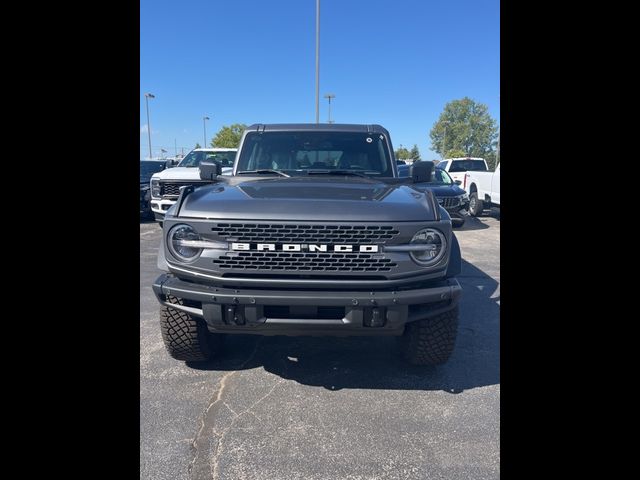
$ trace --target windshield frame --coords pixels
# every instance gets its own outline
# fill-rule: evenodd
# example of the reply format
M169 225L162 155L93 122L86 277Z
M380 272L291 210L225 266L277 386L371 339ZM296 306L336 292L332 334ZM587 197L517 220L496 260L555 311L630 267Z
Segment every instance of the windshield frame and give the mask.
M394 178L398 176L396 163L389 137L382 132L366 132L346 130L338 130L334 131L326 130L276 130L264 132L246 131L242 139L241 145L233 171L234 176L257 169L252 167L253 163L262 160L261 152L256 159L255 152L259 142L267 136L274 137L280 136L286 145L286 135L301 137L303 141L305 136L320 137L316 139L310 138L308 143L320 142L323 136L329 137L327 141L331 141L333 135L346 135L345 141L350 141L349 135L357 136L361 134L368 144L376 140L376 145L362 150L349 150L340 148L334 144L326 149L304 149L294 143L299 140L290 139L295 148L286 149L292 154L287 163L299 162L298 157L301 152L308 152L312 156L325 154L335 165L324 162L326 166L314 168L305 167L299 168L268 168L294 176L305 176L310 172L322 172L328 176L332 176L332 171L336 170L335 176L345 176L344 171L357 172L372 178ZM380 167L387 167L382 171L372 168L343 168L338 165L346 151L359 156L366 161L378 160ZM368 155L375 150L378 154L377 157ZM331 155L340 152L336 159ZM284 154L284 150L280 154Z

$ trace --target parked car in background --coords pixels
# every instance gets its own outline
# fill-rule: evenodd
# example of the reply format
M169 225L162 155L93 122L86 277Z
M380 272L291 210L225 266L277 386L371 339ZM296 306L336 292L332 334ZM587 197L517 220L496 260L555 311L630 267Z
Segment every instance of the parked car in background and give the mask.
M140 214L141 218L153 218L154 216L151 210L150 201L151 197L150 192L150 181L153 174L163 171L166 167L166 160L140 160Z
M453 227L461 227L465 222L469 205L469 198L466 191L460 187L458 183L452 179L450 175L442 169L434 168L430 182L413 185L413 188L423 191L427 189L431 190L435 196L438 202L450 215ZM398 165L399 177L408 177L410 174L410 166L406 165Z
M466 173L466 183L468 186L470 204L469 205L469 213L473 216L477 216L481 215L484 209L491 208L500 208L500 164L499 162L494 172L470 172Z
M488 171L488 166L486 162L483 158L475 157L457 157L443 160L437 164L436 168L445 170L451 177L455 181L460 180L462 188L466 189L465 180L465 173L468 171Z
M177 200L181 186L196 185L206 183L200 179L199 166L202 161L216 161L222 165L222 174L230 174L234 163L237 150L236 148L197 148L188 153L176 167L164 170L152 176L150 181L151 195L151 209L157 221L162 222L166 212Z

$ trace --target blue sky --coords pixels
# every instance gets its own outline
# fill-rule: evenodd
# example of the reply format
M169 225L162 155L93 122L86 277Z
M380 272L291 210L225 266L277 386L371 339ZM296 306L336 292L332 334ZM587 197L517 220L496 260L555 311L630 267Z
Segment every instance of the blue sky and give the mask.
M144 92L150 92L157 97L149 100L153 155L158 155L162 146L172 155L175 143L186 152L198 142L203 145L203 116L207 115L207 144L222 126L234 123L256 123L315 122L315 0L140 0L140 158L148 156L147 119ZM320 0L320 122L327 122L328 106L323 94L332 93L331 118L337 123L379 123L390 131L394 147L418 145L424 160L439 158L430 148L429 132L447 102L467 96L488 105L490 114L499 121L499 0Z

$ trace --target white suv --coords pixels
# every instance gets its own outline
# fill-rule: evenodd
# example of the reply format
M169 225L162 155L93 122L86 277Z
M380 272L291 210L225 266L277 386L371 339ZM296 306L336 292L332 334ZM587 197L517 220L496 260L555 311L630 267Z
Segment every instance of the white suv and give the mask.
M150 180L151 194L151 209L157 221L162 222L166 212L177 200L180 187L211 182L204 182L200 179L199 166L201 161L218 161L222 166L222 174L231 174L238 148L197 148L188 153L176 167L166 169L153 175Z

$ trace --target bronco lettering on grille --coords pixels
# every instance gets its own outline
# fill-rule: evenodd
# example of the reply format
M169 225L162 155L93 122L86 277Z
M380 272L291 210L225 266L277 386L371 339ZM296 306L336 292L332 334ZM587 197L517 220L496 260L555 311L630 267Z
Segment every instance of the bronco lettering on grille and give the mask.
M353 252L356 246L358 252L365 253L376 253L380 250L377 245L345 245L305 244L289 244L285 243L281 244L269 243L253 243L231 242L231 249L235 251L273 251L296 252L306 251L313 252L325 252L329 251L338 252Z

